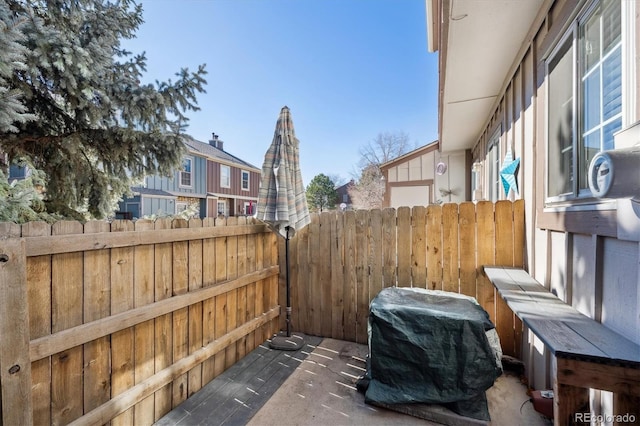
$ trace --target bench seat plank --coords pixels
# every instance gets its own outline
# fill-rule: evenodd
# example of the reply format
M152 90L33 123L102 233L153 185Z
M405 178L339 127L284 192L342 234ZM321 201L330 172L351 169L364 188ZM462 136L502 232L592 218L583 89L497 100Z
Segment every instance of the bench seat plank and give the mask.
M640 368L640 346L596 321L584 315L558 298L522 269L496 266L484 266L484 273L510 308L545 344L555 356L613 364L621 364Z

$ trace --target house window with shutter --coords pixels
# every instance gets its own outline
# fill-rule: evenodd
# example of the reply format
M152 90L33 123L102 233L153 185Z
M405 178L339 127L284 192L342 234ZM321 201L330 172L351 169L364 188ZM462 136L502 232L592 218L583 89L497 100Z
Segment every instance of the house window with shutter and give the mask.
M592 3L577 19L547 60L548 95L547 114L548 119L547 182L547 197L550 202L591 196L588 186L587 174L590 161L600 151L614 148L614 133L622 128L622 54L621 1L598 1Z

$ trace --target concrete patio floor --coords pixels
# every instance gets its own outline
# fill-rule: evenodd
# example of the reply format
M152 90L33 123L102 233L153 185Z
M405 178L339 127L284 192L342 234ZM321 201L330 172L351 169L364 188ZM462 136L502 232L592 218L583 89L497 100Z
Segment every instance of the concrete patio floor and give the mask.
M268 341L261 345L157 422L157 426L234 425L270 426L337 425L459 425L488 424L454 414L439 406L408 408L420 417L365 404L364 395L356 390L356 382L365 371L367 346L334 339L305 336L303 348L296 351L282 351L269 348ZM507 373L501 376L487 393L491 425L523 425L542 426L552 424L534 411L526 393L526 388L516 375Z
M357 391L355 385L357 380L365 371L365 360L367 353L367 346L343 341L324 338L259 411L253 417L248 424L253 426L282 425L365 425L369 426L382 425L430 425L445 424L456 425L487 424L468 418L464 418L437 406L433 406L426 415L431 421L383 408L375 407L364 403L364 395ZM526 386L514 375L507 372L501 376L487 392L491 420L490 425L551 425L550 421L539 415L527 401Z

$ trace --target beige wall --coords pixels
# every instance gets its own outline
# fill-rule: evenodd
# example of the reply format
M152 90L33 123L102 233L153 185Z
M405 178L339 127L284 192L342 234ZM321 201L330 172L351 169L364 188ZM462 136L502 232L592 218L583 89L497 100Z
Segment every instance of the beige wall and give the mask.
M417 157L408 159L408 160L388 169L388 180L390 183L416 181L433 179L434 177L435 160L437 151L431 151Z
M403 206L426 205L432 203L462 202L468 199L469 190L467 169L469 168L468 151L459 151L444 153L434 149L419 155L410 156L404 161L400 161L391 167L385 168L387 181L385 200L385 206L397 208ZM440 175L436 171L436 167L440 162L446 165L446 171Z
M421 185L417 186L406 186L390 187L391 194L390 195L390 207L397 208L405 206L409 207L420 206L425 206L430 204L430 187L426 185Z
M438 163L442 162L447 165L447 169L445 173L441 175L435 175L434 195L435 199L444 202L460 202L468 200L468 183L466 171L468 168L466 161L466 153L463 151L454 151L456 152L444 153L439 154Z

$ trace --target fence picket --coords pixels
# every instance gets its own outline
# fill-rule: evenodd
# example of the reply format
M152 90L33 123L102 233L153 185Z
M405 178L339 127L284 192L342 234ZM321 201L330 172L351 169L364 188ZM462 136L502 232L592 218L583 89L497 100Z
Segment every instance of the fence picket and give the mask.
M52 255L52 332L57 332L83 323L83 252L69 253ZM83 354L82 347L73 347L52 356L52 423L59 424L66 424L83 414L83 393L77 391L83 388ZM82 234L83 228L79 222L67 221L54 223L51 235Z
M491 320L495 323L495 299L493 286L481 272L479 267L483 265L491 265L495 264L495 227L494 204L488 201L481 201L476 204L477 224L477 262L478 268L476 269L477 281L477 293L476 297L481 306L488 312Z
M188 242L188 290L191 292L203 288L203 244L202 240L192 240ZM199 302L189 306L188 311L188 354L191 355L199 349L203 347L203 303ZM188 372L188 397L202 388L202 364L198 364ZM193 218L188 221L189 228L203 228L202 220L197 218Z
M164 300L172 296L173 292L173 252L171 243L161 243L155 245L154 252L155 269L154 284L155 288L154 301ZM154 371L159 372L173 363L173 334L172 329L173 319L172 312L155 318L155 356ZM172 383L169 383L155 393L154 398L154 417L157 421L172 408ZM171 219L163 218L155 220L154 229L172 229Z
M178 295L187 294L189 287L189 242L185 241L177 241L172 244L173 266L173 290L172 295ZM173 351L173 361L174 363L188 356L188 307L175 310L172 315ZM172 404L174 407L178 405L186 399L188 395L188 374L185 373L178 378L174 380L172 388ZM188 221L181 219L174 219L172 222L172 229L188 228Z
M83 322L89 322L110 316L110 284L111 280L110 271L110 251L106 249L84 252L84 281ZM84 345L84 412L89 411L109 401L111 395L110 382L110 339L106 336L97 339ZM102 221L94 221L85 223L84 234L93 233L110 232L110 224Z
M370 239L369 234L369 212L359 209L356 213L355 229L356 233L356 256L355 267L356 289L356 343L366 343L368 339L367 329L369 308L369 265L370 255L368 243Z
M247 249L247 237L243 235L237 237L237 276L244 276L247 272L248 268ZM237 290L237 305L236 322L239 326L243 324L249 319L246 318L247 304L247 286L244 286ZM237 343L237 359L239 360L245 356L246 352L246 341L247 337L243 336ZM238 217L238 225L246 225L246 217ZM200 324L202 324L202 318L200 318ZM192 351L190 348L190 354Z
M442 206L438 205L429 205L426 212L427 216L426 222L427 226L426 250L427 254L427 288L433 290L443 290L442 276L442 271L443 265L442 258L443 254L442 237Z
M427 209L423 206L416 206L412 208L411 215L411 277L412 287L427 288L427 231L426 221L427 215Z
M356 337L356 309L357 303L355 266L356 264L356 236L355 211L346 211L344 221L344 264L343 281L344 285L343 290L344 292L343 297L345 309L344 316L344 339L351 341L355 341Z
M215 249L215 276L216 284L226 280L227 274L227 266L226 262L227 256L227 237L216 238ZM216 296L215 301L215 330L214 339L217 339L227 333L227 323L226 318L227 312L227 293ZM214 377L216 377L225 370L226 358L226 351L221 351L215 355L214 364ZM215 220L215 227L226 226L226 218L220 217Z
M51 334L51 255L43 255L28 258L26 263L28 306L38 306L39 308L29 310L30 339L34 339ZM51 395L51 356L34 362L31 366L32 386L33 422L37 425L51 424L51 411L50 407ZM43 222L31 222L22 226L22 237L28 237L47 236L51 235L51 226Z
M216 243L216 238L208 238L203 240L203 262L202 266L203 280L203 286L208 287L213 286L216 278L215 273L216 251L215 253ZM202 328L203 340L203 347L215 340L215 313L216 315L215 297L211 297L203 301L203 324ZM215 367L214 362L215 358L211 357L204 361L202 367L202 382L207 383L215 377ZM203 221L203 227L213 227L215 224L215 218L205 218Z
M7 239L3 238L0 241L0 333L2 340L0 347L0 382L2 389L0 393L0 424L13 425L33 425L31 364L29 357L29 331L27 326L29 311L26 282L27 278L26 264L25 260L26 250L24 239L16 238ZM2 226L5 235L18 237L20 229L12 226Z
M154 277L155 273L154 246L150 244L134 247L134 306L138 307L154 303ZM154 364L155 354L154 337L155 320L150 320L134 326L134 371L135 385L154 375ZM150 395L134 406L134 424L152 424L155 416L154 401L154 395ZM136 231L149 230L154 228L154 222L147 220L137 220L134 226Z
M279 305L278 297L279 297L279 276L274 276L268 279L270 284L264 297L263 312L269 312ZM278 265L278 246L280 238L273 233L268 235L268 237L264 239L266 245L264 250L265 254L265 260L269 267ZM261 340L264 341L276 334L279 328L279 322L278 318L273 318L272 320L265 324L265 334ZM282 272L278 275L282 277Z
M383 227L382 229L383 213L381 209L375 209L371 210L370 223L370 284L369 297L367 303L370 303L373 298L381 291L384 286L383 269L383 254L385 251L383 239Z
M398 271L397 264L397 221L395 209L387 208L383 210L382 226L383 232L382 247L384 247L383 258L383 287L392 287L398 285L398 280L397 275Z
M306 306L306 315L312 319L308 321L309 333L316 336L321 336L321 320L322 316L321 297L320 264L326 257L309 256L307 259L308 273L305 278L301 278L306 282L305 286L309 291L309 299L317 302ZM307 240L309 244L309 253L320 253L320 241L321 237L320 228L320 215L316 214L311 217L311 221L307 228L309 236ZM313 318L317 318L317 321L313 321Z
M403 287L411 287L411 217L411 209L408 207L400 207L397 211L397 274L398 280L397 285Z
M134 247L129 247L111 248L111 314L117 314L132 309L134 305ZM135 382L134 375L134 352L135 344L133 327L129 327L112 334L111 338L112 352L112 370L111 383L112 397L119 395L134 386ZM133 424L134 420L133 416L134 408L129 408L112 419L112 426L124 426ZM123 220L116 220L111 225L111 232L121 232L134 231L134 222Z
M476 256L476 218L475 205L469 202L459 204L459 215L458 219L459 233L459 251L460 273L460 293L472 297L476 297L476 273L477 269Z
M338 339L344 339L344 282L341 278L344 272L344 241L343 222L345 215L340 213L335 216L335 220L332 222L330 230L331 234L331 247L330 252L332 277L330 281L331 289L331 335Z
M460 293L460 284L459 280L460 276L460 262L458 225L460 221L458 209L458 204L450 203L442 206L442 266L443 275L442 280L442 286L444 291Z
M335 217L335 213L331 212L323 212L320 216L320 244L319 249L321 253L325 253L325 257L318 260L320 270L319 274L320 296L320 316L321 320L320 331L320 336L330 335L332 326L331 303L332 292L331 291L331 276L332 264L335 260L331 257L331 223Z

